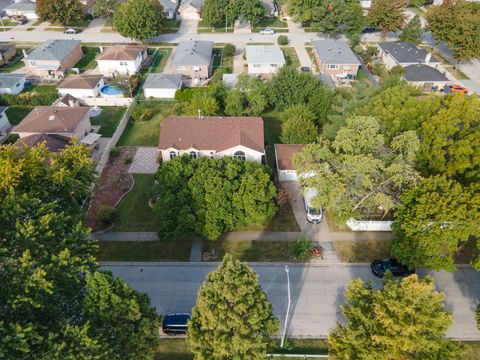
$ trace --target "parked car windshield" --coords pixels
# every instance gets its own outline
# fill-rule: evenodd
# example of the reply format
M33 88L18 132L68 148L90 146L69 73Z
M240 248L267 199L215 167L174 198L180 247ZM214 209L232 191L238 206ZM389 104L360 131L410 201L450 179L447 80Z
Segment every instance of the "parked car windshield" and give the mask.
M321 215L321 211L320 209L316 209L312 207L309 207L308 209L308 213L312 215Z

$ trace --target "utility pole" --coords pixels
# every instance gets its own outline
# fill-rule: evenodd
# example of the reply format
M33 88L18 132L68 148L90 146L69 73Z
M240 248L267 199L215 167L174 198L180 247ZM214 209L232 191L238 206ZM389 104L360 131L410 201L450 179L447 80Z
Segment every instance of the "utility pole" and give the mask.
M288 265L285 265L285 270L287 277L287 283L288 301L287 310L285 319L283 332L281 342L281 348L283 348L286 334L288 318L289 318L289 314L291 302L290 284L289 273L289 269Z

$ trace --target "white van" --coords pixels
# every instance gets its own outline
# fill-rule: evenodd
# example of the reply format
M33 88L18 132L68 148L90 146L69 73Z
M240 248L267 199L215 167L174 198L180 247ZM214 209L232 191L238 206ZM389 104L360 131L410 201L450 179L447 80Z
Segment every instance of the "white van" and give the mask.
M316 190L311 188L307 188L306 190L305 188L304 199L306 215L307 220L312 223L319 223L322 221L323 217L323 212L321 208L317 209L312 206L312 199L317 195L317 191Z

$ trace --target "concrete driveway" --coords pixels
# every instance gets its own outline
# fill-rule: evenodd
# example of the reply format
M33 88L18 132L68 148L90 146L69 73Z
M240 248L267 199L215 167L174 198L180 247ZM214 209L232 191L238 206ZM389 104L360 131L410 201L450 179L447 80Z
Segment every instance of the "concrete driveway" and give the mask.
M368 266L312 266L290 265L291 294L292 302L287 335L294 337L326 337L338 321L343 321L339 307L344 301L344 291L347 284L353 279L360 278L373 281L375 287L381 287L381 281L373 276ZM147 293L159 313L190 311L195 304L197 293L207 273L215 269L215 264L190 264L184 263L164 264L120 265L101 266L101 269L111 271L117 276L121 277L135 289ZM446 303L447 309L453 313L454 323L447 333L449 337L474 340L480 340L480 332L476 329L475 310L480 298L480 273L468 268L463 268L452 274L443 272L431 273L439 289L446 292L447 298ZM259 274L261 284L273 306L275 316L280 320L283 327L287 305L287 280L283 265L270 264L266 265L252 264L253 269ZM427 274L424 270L421 275Z
M178 32L180 34L196 34L197 32L198 22L200 21L196 20L192 19L193 20L182 20Z

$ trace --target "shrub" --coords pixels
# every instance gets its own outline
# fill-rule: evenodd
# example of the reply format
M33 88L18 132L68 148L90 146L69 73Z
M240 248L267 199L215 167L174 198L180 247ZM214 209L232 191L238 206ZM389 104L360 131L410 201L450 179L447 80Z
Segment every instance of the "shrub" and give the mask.
M206 88L184 88L176 91L174 98L174 99L178 101L189 102L193 98L194 94L201 92L203 92L207 90Z
M279 46L280 45L287 45L289 41L288 37L285 35L279 35L277 41Z
M96 215L96 221L104 225L109 225L113 224L114 221L116 216L116 210L113 206L105 204L102 204L98 209Z
M33 92L29 92L21 93L17 95L8 94L4 94L0 95L0 105L5 106L11 106L15 105L22 106L47 106L52 104L59 96L58 92L55 88L54 90L46 92L39 93Z
M137 105L133 110L131 114L131 117L132 121L139 122L149 121L154 115L155 114L154 110L151 106L147 105Z
M403 67L399 65L396 66L395 66L390 70L390 74L393 76L400 77L403 75L404 71Z
M353 49L355 53L359 54L360 56L363 52L364 51L362 46L360 45L356 45Z
M110 150L109 155L112 157L117 157L119 155L120 151L121 150L117 147L115 147Z
M312 254L312 248L313 242L309 238L302 236L298 236L290 243L289 247L289 251L290 255L294 261L299 262L307 262L311 258Z
M227 44L223 47L222 51L222 55L227 56L233 56L235 54L236 48L233 44Z
M476 314L477 327L480 331L480 303L477 307Z
M127 156L126 156L124 160L124 164L131 164L133 160L133 158L129 155Z

